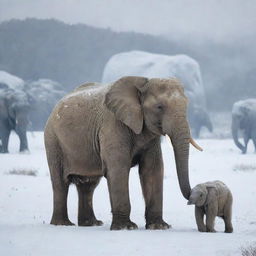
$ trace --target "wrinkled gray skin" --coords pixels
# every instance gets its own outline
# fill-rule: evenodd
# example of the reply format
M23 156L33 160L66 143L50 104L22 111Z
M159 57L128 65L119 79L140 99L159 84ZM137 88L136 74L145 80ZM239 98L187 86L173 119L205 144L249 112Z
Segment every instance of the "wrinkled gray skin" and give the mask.
M234 104L232 110L232 133L233 139L236 145L242 152L244 155L247 151L247 146L250 139L252 139L253 143L254 143L255 151L256 153L256 99L248 99L246 100L242 100L235 103ZM240 133L241 131L244 142L244 146L239 140L239 131Z
M206 106L206 99L204 85L202 79L199 63L194 59L184 54L169 56L171 55L156 54L137 50L135 51L123 52L113 55L106 64L103 73L102 82L105 83L113 82L123 76L131 75L134 76L144 76L149 78L156 77L162 78L175 77L179 79L184 87L185 93L189 100L188 111L188 119L193 137L199 137L200 133L202 127L206 127L212 133L213 128Z
M195 216L197 225L200 232L216 232L214 228L214 222L216 216L223 218L225 225L225 233L232 233L233 229L231 220L232 218L232 201L233 201L231 192L227 186L223 182L219 181L215 181L209 182L199 184L192 189L191 194L189 198L188 205L195 204ZM206 215L206 224L205 226L204 219L204 215Z
M66 93L62 90L62 86L58 83L54 81L47 79L39 79L39 80L26 83L24 87L27 93L32 96L34 101L30 113L30 120L32 125L31 129L34 131L39 130L44 130L45 125L48 118L51 112L56 104Z
M103 175L107 178L113 218L111 228L112 230L125 229L134 229L138 226L130 220L131 204L130 206L128 181L130 168L138 164L141 184L146 206L145 215L147 229L165 229L170 226L162 220L163 174L163 163L159 136L167 134L171 139L173 145L179 182L183 196L188 199L191 191L188 172L188 164L190 132L186 116L187 100L179 81L175 79L149 79L142 77L124 77L114 83L105 86L98 84L86 84L80 87L62 99L56 106L49 118L45 130L45 143L53 190L53 197L54 203L51 224L60 225L72 225L67 215L67 196L70 183L76 183L79 198L78 225L83 226L101 225L103 223L97 220L94 214L92 202L93 192Z
M15 131L19 137L20 141L20 152L24 152L28 151L28 145L26 131L27 133L28 119L30 107L30 98L24 91L20 90L14 90L2 85L0 91L0 127L1 149L1 153L8 153L8 146L9 138L11 130Z

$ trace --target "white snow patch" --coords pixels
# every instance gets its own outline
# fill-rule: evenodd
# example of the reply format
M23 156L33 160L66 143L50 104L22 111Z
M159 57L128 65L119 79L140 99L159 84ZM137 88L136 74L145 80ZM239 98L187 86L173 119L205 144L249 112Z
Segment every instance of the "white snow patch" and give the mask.
M95 192L94 203L96 217L104 222L104 227L57 227L49 224L52 211L52 190L43 141L43 133L37 131L33 136L28 132L28 140L30 147L30 154L18 154L19 145L18 136L12 132L10 140L9 154L0 154L1 167L0 172L0 249L1 255L35 255L39 256L54 255L58 256L69 255L92 255L96 256L129 255L177 255L181 256L188 255L205 255L209 256L218 255L241 255L240 247L256 240L256 206L255 202L256 190L255 182L256 178L256 171L245 172L233 170L236 165L255 165L255 155L253 151L253 145L249 144L248 154L242 156L231 139L218 140L214 139L202 139L197 141L204 149L203 153L191 148L190 165L190 178L192 187L199 183L217 179L222 181L231 189L234 198L233 213L234 234L223 234L224 226L222 219L216 219L216 227L217 233L201 233L197 231L194 215L194 207L186 205L186 201L182 196L179 189L172 149L164 138L162 145L165 167L164 190L164 219L174 227L172 229L161 231L153 231L145 230L144 211L144 205L137 168L131 170L130 179L131 219L138 224L139 229L134 231L110 231L111 213L106 179L103 177ZM75 187L71 185L69 195L68 208L71 221L77 223L77 195ZM37 176L6 175L12 169L37 170Z

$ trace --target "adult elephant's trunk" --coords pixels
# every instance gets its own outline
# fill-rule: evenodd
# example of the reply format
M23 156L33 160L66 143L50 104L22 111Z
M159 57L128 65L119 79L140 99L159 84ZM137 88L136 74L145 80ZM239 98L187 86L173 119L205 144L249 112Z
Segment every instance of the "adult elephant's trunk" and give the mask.
M240 126L239 121L239 120L234 117L232 117L232 133L233 139L237 147L243 151L245 150L245 148L239 141L238 136L239 124Z
M189 127L187 121L183 119L184 120L176 120L178 121L174 123L177 128L173 128L168 131L167 134L170 138L173 145L173 146L175 157L177 173L178 178L181 191L183 195L186 199L189 199L190 194L191 190L189 179L188 161L189 157L189 146L190 140L191 140Z

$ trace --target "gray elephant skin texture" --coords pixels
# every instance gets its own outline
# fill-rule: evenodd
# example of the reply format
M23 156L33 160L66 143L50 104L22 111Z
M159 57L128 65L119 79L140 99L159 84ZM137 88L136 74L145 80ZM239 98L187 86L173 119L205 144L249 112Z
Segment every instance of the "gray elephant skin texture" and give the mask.
M162 218L163 182L163 162L160 141L160 135L168 135L171 139L174 150L177 171L180 188L184 197L188 199L191 191L188 171L189 143L196 145L191 136L186 116L187 110L187 100L180 82L176 79L150 79L143 77L122 77L112 84L104 85L93 83L82 85L59 101L48 119L45 130L45 144L48 163L50 171L53 190L53 212L51 223L57 225L72 225L67 215L67 199L69 184L74 183L77 188L79 200L78 219L78 225L83 226L101 225L103 223L95 218L92 201L94 190L103 175L107 178L112 214L111 230L128 229L136 229L137 225L130 220L131 204L130 206L128 181L130 168L138 164L140 180L145 201L145 216L147 229L166 229L170 227Z
M0 151L3 153L8 153L8 146L9 138L11 130L15 131L19 137L20 141L20 152L24 152L28 151L27 132L27 128L29 121L29 114L31 102L31 97L22 90L17 90L11 89L6 85L2 83L0 86L0 132L1 146Z
M193 137L199 137L200 133L202 127L206 127L211 133L213 130L213 126L206 107L206 97L199 64L196 60L187 55L181 54L172 56L168 55L151 53L143 51L131 51L127 52L123 52L113 55L106 64L103 72L102 81L104 83L112 82L123 76L142 76L150 78L156 77L161 78L176 77L181 81L185 89L185 93L189 100L188 111L188 119Z
M247 147L249 140L252 140L254 144L255 151L256 153L256 99L245 99L247 100L242 100L235 103L234 104L232 110L232 134L234 142L236 145L242 152L244 155L247 151ZM239 140L239 133L241 133L243 138L244 144L242 144Z
M191 194L189 198L188 205L195 204L195 217L199 232L216 232L214 228L214 223L216 216L223 218L225 225L225 233L233 233L232 218L232 205L233 199L232 194L230 190L223 182L219 181L208 182L199 184L192 189ZM206 225L204 222L204 215L206 215Z

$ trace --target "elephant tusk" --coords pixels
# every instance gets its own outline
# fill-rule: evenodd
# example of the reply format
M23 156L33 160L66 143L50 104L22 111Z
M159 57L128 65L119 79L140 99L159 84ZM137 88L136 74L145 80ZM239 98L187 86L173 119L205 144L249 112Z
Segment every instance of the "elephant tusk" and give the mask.
M200 151L204 151L203 150L193 139L194 138L190 138L190 141L189 141L194 147Z

